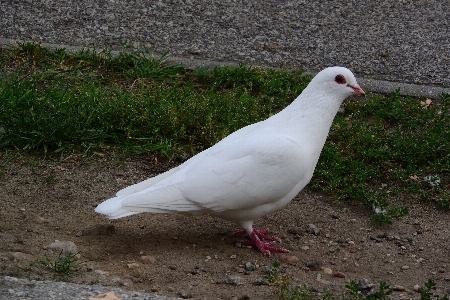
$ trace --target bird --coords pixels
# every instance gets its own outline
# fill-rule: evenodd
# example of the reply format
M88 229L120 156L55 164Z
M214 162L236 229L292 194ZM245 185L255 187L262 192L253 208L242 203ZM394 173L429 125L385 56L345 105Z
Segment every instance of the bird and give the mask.
M192 215L210 214L236 223L243 229L234 233L235 236L249 235L249 239L243 241L244 245L252 245L265 255L270 256L272 252L285 253L290 251L274 245L282 239L268 234L268 228L257 230L253 226L254 221L283 208L308 184L311 179L334 118L343 100L352 95L365 96L365 92L359 86L353 73L345 67L328 67L317 73L298 97L282 110L264 120L244 127L232 133L213 145L187 160L182 164L156 176L125 188L117 192L116 196L101 203L95 208L95 212L102 214L111 219L116 219L144 212L157 213L178 213Z

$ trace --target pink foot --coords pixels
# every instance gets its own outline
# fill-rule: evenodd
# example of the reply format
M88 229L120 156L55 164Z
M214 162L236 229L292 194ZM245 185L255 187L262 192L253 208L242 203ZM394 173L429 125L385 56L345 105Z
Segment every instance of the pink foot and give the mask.
M277 242L281 243L281 239L275 236L271 236L266 234L268 232L268 228L260 230L254 229L250 235L250 241L242 241L243 244L246 245L256 246L263 254L270 256L271 252L286 253L290 251L283 248L277 248L272 246ZM236 232L235 231L234 236L240 236L246 233L245 229L240 231ZM262 239L267 240L271 242L264 242L260 240Z

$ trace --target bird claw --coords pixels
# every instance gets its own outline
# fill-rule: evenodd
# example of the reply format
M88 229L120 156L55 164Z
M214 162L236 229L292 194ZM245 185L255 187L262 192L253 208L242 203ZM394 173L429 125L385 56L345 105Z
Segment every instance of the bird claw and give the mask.
M281 243L281 239L275 236L265 234L270 230L267 228L259 230L254 229L250 235L250 241L246 240L241 242L243 245L250 246L255 246L265 255L271 256L271 252L282 253L288 253L289 250L282 248L277 248L272 246L277 242ZM246 230L241 230L234 233L234 236L240 236L246 233ZM264 242L260 240L263 239L270 242Z

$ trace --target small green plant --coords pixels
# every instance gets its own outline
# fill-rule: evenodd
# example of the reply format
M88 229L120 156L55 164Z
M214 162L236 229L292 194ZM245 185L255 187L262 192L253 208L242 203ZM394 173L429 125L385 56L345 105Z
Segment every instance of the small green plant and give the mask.
M430 279L423 285L425 286L424 288L420 288L420 293L421 295L420 300L430 300L434 297L440 297L436 295L432 292L436 290L436 283L434 280ZM447 300L449 299L448 295L444 295L444 296L438 299L442 300Z
M70 253L64 254L62 249L57 256L52 258L46 256L38 261L39 263L52 270L58 273L68 275L73 273L79 271L79 267L81 263L75 258L75 254Z

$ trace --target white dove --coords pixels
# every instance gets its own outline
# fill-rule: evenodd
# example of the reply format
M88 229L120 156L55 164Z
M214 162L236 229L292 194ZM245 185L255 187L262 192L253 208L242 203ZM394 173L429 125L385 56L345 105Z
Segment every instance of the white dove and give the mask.
M255 220L280 209L290 202L310 181L333 120L343 100L352 95L365 96L364 92L359 86L351 71L343 67L330 67L319 72L297 98L283 110L267 119L240 129L226 137L218 143L194 156L179 166L159 175L120 190L115 197L105 201L96 207L95 211L113 219L119 218L143 212L160 213L209 214L238 223L244 229L236 232L235 237L247 233L251 239L244 244L256 246L263 254L269 255L273 252L290 252L286 249L273 247L275 241L282 242L278 237L267 235L268 229L258 230L252 227Z

